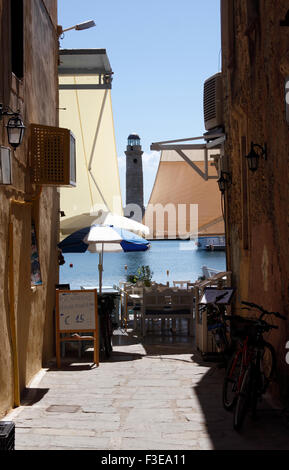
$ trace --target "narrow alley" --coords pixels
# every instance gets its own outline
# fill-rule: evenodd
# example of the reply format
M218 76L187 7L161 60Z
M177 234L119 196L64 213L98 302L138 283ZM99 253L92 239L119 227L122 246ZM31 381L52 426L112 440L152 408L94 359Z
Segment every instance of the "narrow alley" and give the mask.
M31 384L20 407L12 411L5 419L15 421L15 450L108 450L112 451L125 450L226 450L289 449L288 431L282 421L281 411L260 403L257 422L248 418L241 433L236 433L232 426L232 414L223 410L221 401L223 370L216 365L203 362L201 356L186 339L179 337L168 337L147 336L145 344L131 333L115 331L112 356L97 368L86 362L79 362L78 358L73 364L64 359L61 369L57 370L54 362L40 372Z

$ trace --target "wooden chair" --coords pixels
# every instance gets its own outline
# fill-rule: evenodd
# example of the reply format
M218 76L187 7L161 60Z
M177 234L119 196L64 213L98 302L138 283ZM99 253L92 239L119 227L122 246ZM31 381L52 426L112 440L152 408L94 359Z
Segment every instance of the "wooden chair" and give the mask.
M132 287L131 297L130 297L132 301L132 308L131 310L133 314L134 328L136 331L138 327L138 320L141 320L141 314L144 288L142 287Z
M132 290L132 284L128 282L122 282L122 280L119 284L120 295L121 309L121 321L122 327L123 327L127 328L128 318L129 297L129 294Z
M180 287L182 289L187 289L187 285L191 282L189 281L173 281L173 285L176 287Z
M167 289L168 287L168 285L160 283L158 283L154 282L150 287L145 287L145 291L150 292L148 291L154 290L154 291L158 290L158 291Z
M168 289L161 291L143 292L142 315L141 314L142 327L142 332L144 337L146 333L146 321L153 319L167 319L171 320L180 319L188 319L189 334L193 337L193 293L186 290L181 290Z

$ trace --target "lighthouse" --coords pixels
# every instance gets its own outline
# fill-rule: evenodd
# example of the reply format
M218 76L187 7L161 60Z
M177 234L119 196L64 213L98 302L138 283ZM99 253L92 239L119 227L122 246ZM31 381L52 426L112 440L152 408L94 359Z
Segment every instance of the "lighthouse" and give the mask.
M143 179L142 157L143 153L140 141L140 137L136 134L130 134L128 137L128 141L127 148L125 152L126 158L126 202L125 215L141 223L144 213Z

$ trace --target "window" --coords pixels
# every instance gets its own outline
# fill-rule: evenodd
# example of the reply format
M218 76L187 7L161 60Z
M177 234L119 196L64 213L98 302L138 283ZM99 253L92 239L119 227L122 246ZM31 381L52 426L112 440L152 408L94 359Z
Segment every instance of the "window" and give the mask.
M22 79L24 74L24 63L23 59L24 49L24 42L23 38L24 34L23 21L23 0L10 0L11 12L11 58L12 72L18 77L16 78Z

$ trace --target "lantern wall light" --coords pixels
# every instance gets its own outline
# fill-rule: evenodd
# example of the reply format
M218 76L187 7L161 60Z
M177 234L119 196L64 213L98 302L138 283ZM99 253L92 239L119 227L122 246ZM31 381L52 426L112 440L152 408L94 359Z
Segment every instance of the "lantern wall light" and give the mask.
M263 148L260 144L254 144L252 141L251 145L251 149L249 153L245 158L247 158L249 170L253 172L257 171L257 170L259 166L259 159L262 158L267 161L267 147L266 143Z
M227 185L231 183L232 182L231 175L230 173L225 171L221 171L220 177L217 181L218 185L219 185L219 189L222 194L224 194L225 190L227 189Z
M10 117L6 126L8 138L9 145L10 145L15 149L21 144L23 139L26 127L24 125L22 120L20 116L20 111L14 112L3 110L3 106L4 105L0 104L0 120L2 120L4 116L10 116Z

